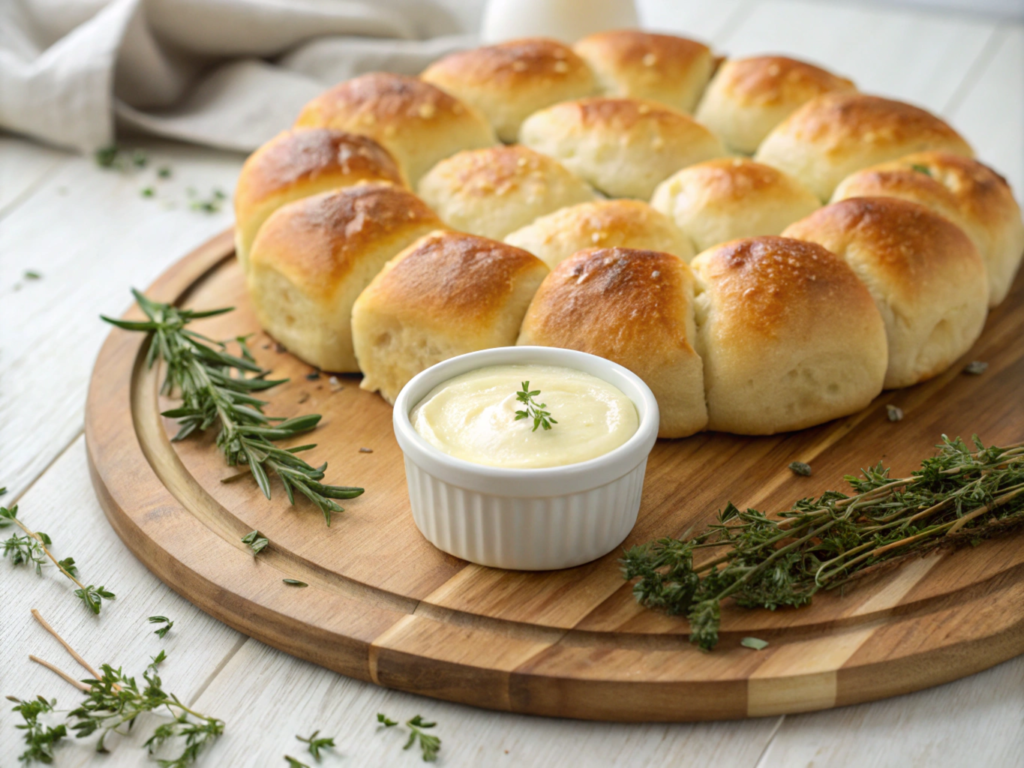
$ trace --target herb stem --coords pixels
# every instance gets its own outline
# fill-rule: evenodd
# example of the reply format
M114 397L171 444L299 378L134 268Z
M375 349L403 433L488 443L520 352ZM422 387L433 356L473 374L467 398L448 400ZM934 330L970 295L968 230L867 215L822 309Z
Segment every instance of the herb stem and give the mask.
M30 536L38 542L39 547L42 551L52 562L62 574L63 574L81 589L85 591L85 586L61 564L48 548L43 538L37 533L29 528L17 517L9 518L24 531L26 535Z

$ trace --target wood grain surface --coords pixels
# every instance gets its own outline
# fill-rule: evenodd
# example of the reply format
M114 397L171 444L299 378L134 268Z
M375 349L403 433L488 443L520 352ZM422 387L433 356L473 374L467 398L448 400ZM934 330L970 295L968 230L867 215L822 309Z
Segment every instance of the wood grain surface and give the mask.
M272 391L271 413L286 417L305 412L323 413L313 462L329 461L329 481L367 487L328 528L311 505L289 506L279 485L269 503L248 478L223 483L238 470L226 466L208 438L170 444L175 425L158 414L170 403L157 395L160 372L142 366L143 336L114 329L97 359L87 403L86 436L93 481L109 520L126 544L159 578L210 615L276 648L355 678L425 695L495 709L543 715L608 720L704 720L803 712L882 698L957 679L1024 652L1024 538L1017 536L969 549L929 556L845 592L821 594L810 608L772 612L725 607L719 648L706 655L688 643L686 621L638 608L619 572L616 553L579 568L547 573L509 572L472 565L435 550L416 530L409 511L401 455L391 431L391 409L381 398L358 389L358 376L320 377L261 332L249 308L228 233L223 233L171 268L147 292L153 298L201 308L235 305L235 312L205 321L198 329L217 339L255 333L252 345L259 362L290 382ZM639 521L624 546L679 533L708 519L727 501L771 510L842 484L842 474L880 459L905 474L930 452L941 434L977 434L988 443L1012 443L1024 437L1024 347L1017 342L1024 323L1024 278L1007 301L990 315L984 334L966 358L930 383L883 395L862 413L801 432L757 439L709 433L684 440L659 442L650 459ZM240 538L255 527L271 540L271 547L255 559ZM964 376L960 369L971 358L990 363L984 376ZM761 653L739 646L739 639L752 635L771 642ZM793 460L812 463L812 478L796 477L786 467ZM893 424L884 416L887 402L903 408L905 420ZM308 582L304 590L284 585L283 577Z

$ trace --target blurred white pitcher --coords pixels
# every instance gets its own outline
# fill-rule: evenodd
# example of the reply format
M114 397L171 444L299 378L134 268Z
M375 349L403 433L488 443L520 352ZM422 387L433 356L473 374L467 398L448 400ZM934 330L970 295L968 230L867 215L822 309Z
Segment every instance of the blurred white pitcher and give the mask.
M494 43L522 37L541 36L553 37L568 42L573 42L589 34L611 29L634 28L638 27L638 17L634 0L488 0L483 17L481 35L484 43Z

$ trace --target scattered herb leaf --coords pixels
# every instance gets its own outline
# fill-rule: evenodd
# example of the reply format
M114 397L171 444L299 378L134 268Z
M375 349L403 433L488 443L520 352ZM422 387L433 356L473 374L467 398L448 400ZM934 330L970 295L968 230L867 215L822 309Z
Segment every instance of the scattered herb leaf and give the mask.
M540 394L540 390L529 390L529 381L523 381L521 390L516 392L516 397L518 402L525 404L525 410L517 410L515 414L515 421L528 418L533 419L533 427L531 431L535 431L540 427L546 431L551 429L553 424L558 423L547 410L545 403L537 403L532 399Z
M281 580L287 585L297 587L308 587L307 583L294 579L286 578Z
M161 166L157 171L157 176L162 179L169 179L172 175L172 169L167 166Z
M283 757L287 761L289 768L310 768L310 766L290 756L286 755Z
M42 275L38 272L33 270L26 270L23 275L24 279L31 280L38 280L42 279Z
M812 469L810 465L804 462L794 461L787 466L794 474L805 477L808 477L812 475Z
M265 548L269 545L269 540L259 534L258 530L253 530L241 539L242 542L248 544L252 550L254 556L257 555Z
M319 729L312 733L309 737L303 737L296 734L296 739L303 743L307 744L307 748L311 755L319 762L321 759L320 751L326 749L333 749L335 745L333 737L318 737Z
M140 193L142 197L146 198L150 198L155 196L155 189L152 187L144 187Z
M441 740L436 736L425 732L425 730L436 726L436 722L426 722L419 714L404 723L410 730L409 738L402 749L407 750L419 739L423 762L432 762L436 761L441 744Z
M980 375L984 373L990 365L986 362L978 361L973 361L964 368L964 372L971 375Z
M146 364L151 367L160 359L167 364L167 372L161 390L165 396L177 391L182 400L181 405L162 414L178 421L180 428L173 441L181 441L191 434L217 426L216 443L230 466L246 465L265 496L272 497L268 469L280 478L289 501L294 505L294 491L298 491L320 508L329 526L331 513L344 511L334 500L353 498L363 493L363 488L322 485L327 465L313 467L297 456L298 452L316 446L309 445L282 449L274 441L290 438L313 429L321 419L319 415L300 416L285 420L267 416L262 412L267 403L253 395L284 382L267 378L271 371L257 365L243 338L238 340L240 355L229 354L225 344L213 341L187 328L192 321L229 312L231 308L202 311L183 309L152 301L134 289L134 296L148 320L132 321L102 317L105 321L121 329L151 334Z
M888 421L893 422L897 422L902 420L904 416L904 411L899 407L892 404L886 404L886 413Z
M163 639L174 625L174 622L163 616L151 616L147 619L150 623L159 624L166 624L153 632L160 638Z
M385 727L392 727L398 725L398 721L391 720L382 713L377 713L377 722Z
M743 646L758 651L762 650L770 645L768 642L754 637L745 637L739 642Z
M915 171L921 173L930 177L932 176L931 170L927 166L920 164L911 164L911 168Z

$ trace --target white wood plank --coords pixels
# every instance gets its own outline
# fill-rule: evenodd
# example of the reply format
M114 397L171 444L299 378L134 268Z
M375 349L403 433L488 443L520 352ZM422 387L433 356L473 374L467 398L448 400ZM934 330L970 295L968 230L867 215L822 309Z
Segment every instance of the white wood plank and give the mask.
M61 164L71 158L70 154L41 145L28 142L23 139L0 132L0 219L27 196L35 187Z
M56 557L74 557L84 583L105 586L117 595L96 617L73 595L73 585L51 566L39 577L25 566L14 567L7 560L0 562L0 669L2 673L0 694L31 698L40 693L57 698L59 707L69 708L80 699L80 694L49 671L29 661L29 653L42 657L79 679L89 676L30 615L35 607L67 641L95 667L108 662L140 676L151 657L164 648L169 656L161 671L167 689L187 701L196 695L227 655L237 649L244 636L213 619L167 588L129 553L107 522L93 492L86 463L84 438L79 438L20 500L18 517L33 529L45 531L53 538ZM13 764L13 756L21 753L20 735L14 730L15 717L0 716L0 756L4 765ZM57 765L72 766L91 763L94 755L91 741L62 749ZM165 615L174 621L174 626L163 640L156 637L147 619L151 615ZM132 765L142 765L142 753L130 748ZM4 540L13 530L4 528L0 535ZM116 737L108 744L120 751ZM10 507L9 497L1 498L0 503Z
M310 664L293 659L249 639L195 704L201 709L232 712L231 726L209 756L210 765L252 766L282 764L285 753L302 760L301 745L293 737L320 729L323 735L335 737L339 752L348 765L423 765L417 752L402 753L403 737L398 728L378 730L375 719L378 711L403 722L418 713L439 724L435 730L442 740L441 763L446 766L645 766L669 768L680 765L754 766L778 718L718 723L680 724L612 724L542 718L492 712L401 693L327 673ZM260 756L252 755L253 734L259 734Z
M949 16L903 8L808 2L804 0L764 0L755 5L738 26L720 41L723 50L733 57L769 53L785 54L811 61L853 79L863 91L908 101L935 111L942 111L998 27L995 22L960 16Z
M734 26L753 3L753 0L716 0L716 2L679 2L679 0L638 0L637 8L642 28L649 30L674 34L701 40L707 43L716 43L723 34Z
M1009 180L1019 202L1024 201L1024 24L1004 24L993 44L995 51L978 74L971 88L947 113L948 119L974 146L981 160L988 163Z
M193 187L205 196L216 186L230 194L243 158L238 155L164 143L146 145L151 160L144 171L124 173L98 169L91 158L74 157L63 164L46 183L5 218L0 233L0 435L0 464L11 492L18 495L81 430L85 395L93 361L109 328L97 318L100 313L119 315L131 302L129 287L145 287L179 257L232 223L229 200L218 214L190 211L186 188ZM174 170L172 179L157 182L155 169L166 164ZM25 281L22 274L29 269L39 272L43 279ZM149 185L156 189L156 198L143 198L139 192Z
M939 768L943 766L985 766L989 768L1019 768L1024 750L1024 657L1019 657L977 675L936 688L882 701L807 715L787 716L758 768L788 768L792 766L828 766L832 768L861 768L865 766L899 766L903 768Z

